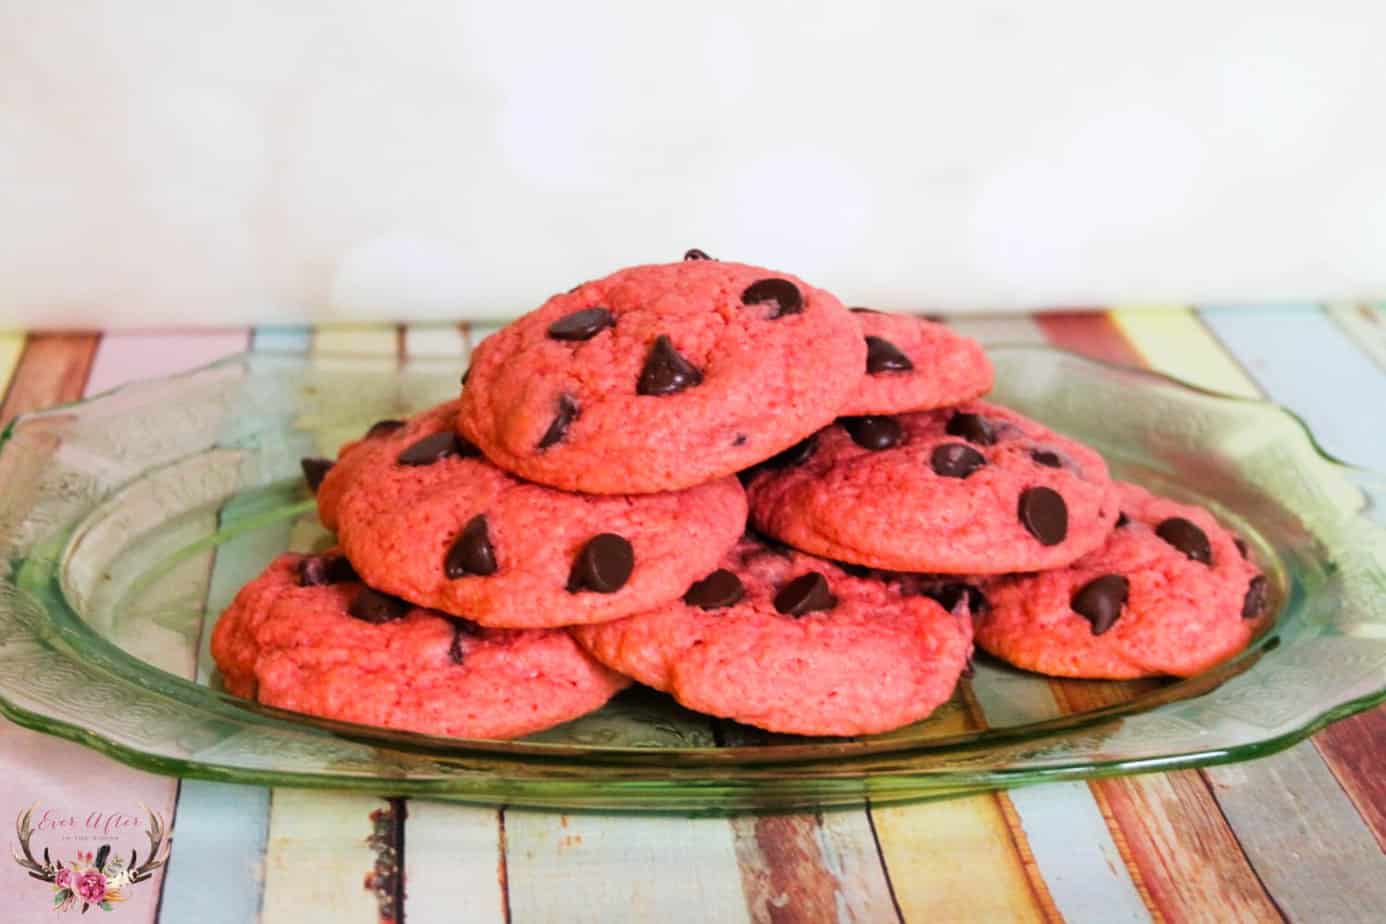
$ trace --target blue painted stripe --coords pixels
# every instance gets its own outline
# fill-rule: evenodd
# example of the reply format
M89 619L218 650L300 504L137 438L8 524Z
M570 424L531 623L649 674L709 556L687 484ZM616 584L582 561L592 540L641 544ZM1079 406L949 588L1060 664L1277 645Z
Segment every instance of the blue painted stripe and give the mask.
M170 922L197 921L212 924L243 924L260 918L264 882L263 865L269 826L271 789L263 787L185 780L181 783L175 819L177 849L173 851L166 871L160 905L160 920ZM242 585L258 574L273 556L287 547L291 523L285 522L271 528L245 533L217 549L206 597L206 611L197 667L198 682L207 682L214 666L208 650L212 625ZM276 326L255 328L252 350L307 353L310 341L309 328ZM222 507L219 517L222 524L251 512L255 502L234 499Z
M256 351L292 353L306 353L310 345L312 332L309 327L301 325L264 325L255 327L252 342L252 349Z
M269 788L184 779L181 784L174 825L175 842L165 874L158 920L172 924L193 920L207 924L246 924L259 919L263 880L262 861L268 828L270 793Z
M1058 910L1069 922L1150 922L1152 917L1136 886L1088 783L1060 782L1017 788L1007 793L1024 831L1032 854ZM1046 679L1008 668L979 664L971 689L990 727L1011 727L1056 717L1062 714Z
M1357 347L1339 326L1313 305L1249 308L1215 307L1199 309L1203 320L1271 399L1286 406L1308 422L1323 447L1343 460L1386 473L1386 439L1382 438L1380 423L1386 419L1386 377L1367 353Z

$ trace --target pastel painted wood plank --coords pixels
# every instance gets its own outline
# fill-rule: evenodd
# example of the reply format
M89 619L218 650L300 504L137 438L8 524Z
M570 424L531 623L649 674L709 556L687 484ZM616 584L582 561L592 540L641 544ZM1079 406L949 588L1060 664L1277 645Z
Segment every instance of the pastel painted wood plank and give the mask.
M87 395L96 394L128 382L171 375L196 369L229 355L244 351L249 344L249 330L237 328L232 330L188 332L115 333L106 335L91 370L87 387Z
M1010 826L999 797L990 794L955 798L913 806L895 806L871 809L873 818L904 922L999 920L1020 922L1063 920L1047 894L1037 895L1015 846Z
M99 334L31 334L27 339L19 364L11 375L0 408L0 426L7 424L13 417L60 403L74 401L81 397L100 341Z
M1378 707L1340 721L1318 733L1313 741L1325 758L1336 777L1371 830L1382 850L1386 852L1386 773L1382 773L1382 759L1386 752L1386 705Z
M1380 922L1386 903L1386 856L1311 742L1304 741L1287 750L1252 762L1208 768L1205 772L1221 808L1232 825L1241 846L1281 911L1294 921Z
M1386 370L1386 306L1363 304L1340 304L1329 306L1324 310L1341 328L1354 345L1372 357L1380 369Z
M1255 384L1233 364L1227 363L1219 345L1207 333L1195 312L1191 308L1170 306L1162 309L1143 308L1114 310L1111 314L1114 322L1123 332L1147 365L1161 372L1202 388L1243 397L1259 397Z
M468 346L461 325L450 324L410 324L405 329L405 355L411 358L422 357L446 357L464 359L468 352Z
M1030 851L1022 828L1004 810L1007 794L988 793L931 802L870 808L872 825L898 909L905 921L955 920L961 912L977 920L1040 921L1061 919L1043 882L1025 864ZM946 713L937 733L957 734L978 726L981 717L964 708ZM974 710L976 700L967 700Z
M262 325L254 329L250 348L258 352L268 352L298 354L307 353L312 339L312 329L303 325Z
M404 861L405 881L404 916L405 922L474 922L478 924L503 924L508 921L505 856L500 836L500 813L495 809L413 799L408 804Z
M781 920L863 922L899 919L867 818L861 810L838 810L821 815L803 813L732 817L735 850L745 899L752 920Z
M210 924L239 924L258 920L264 883L263 854L267 836L270 791L264 787L196 780L182 780L178 794L177 811L173 819L175 839L162 890L160 920L170 922L193 920Z
M743 877L764 871L739 868L734 825L725 817L686 821L654 816L582 814L560 815L549 812L508 809L502 812L509 907L515 921L680 919L679 915L696 914L688 920L747 920L747 898L743 892ZM601 713L579 719L573 725L598 724L602 740L613 744L650 738L644 699L662 695L637 689L625 692ZM661 723L660 733L682 744L707 746L715 743L710 719L691 713Z
M21 332L9 331L0 333L0 399L5 394L14 371L17 366L25 345L25 335Z
M565 814L512 809L506 812L506 866L511 920L528 924L607 924L614 921L738 922L751 921L738 870L732 830L725 818L678 819L613 815Z
M307 920L331 921L335 924L377 924L380 910L374 893L364 887L366 875L374 868L376 856L367 838L372 829L371 813L386 807L386 801L374 795L289 788L275 788L270 806L268 839L264 859L264 900L259 919L266 924L299 924Z
M92 812L143 817L142 803L171 818L175 785L171 780L126 767L78 744L28 730L7 722L0 722L0 772L6 783L0 790L0 813L9 820L37 803L40 817L46 808L57 817L75 819L72 827L40 829L33 837L33 849L67 859L77 850L92 850L103 836L101 827L89 828L86 821ZM5 425L11 417L81 397L99 337L84 335L34 335L12 373L0 414L0 425ZM18 864L0 864L0 886L4 895L4 920L18 924L53 921L52 887L29 878ZM162 870L153 879L129 890L128 900L119 906L123 919L136 922L153 922L157 907ZM146 848L141 832L112 839L122 853L133 847Z
M319 326L314 330L311 349L316 354L356 354L397 356L400 350L401 333L399 328L391 324L336 324Z
M821 812L817 817L818 824L815 833L822 864L836 881L837 920L855 922L887 921L898 917L898 910L870 816L861 809L840 809Z
M1386 401L1386 378L1367 353L1353 344L1340 327L1333 323L1314 305L1262 308L1206 308L1201 313L1206 324L1270 398L1292 409L1309 423L1321 445L1331 453L1353 463L1386 472L1386 439L1381 438L1380 428L1364 424L1381 420Z
M1036 321L1049 344L1105 362L1120 365L1139 365L1140 357L1120 330L1103 311L1065 311L1036 315Z
M1386 857L1318 750L1309 742L1301 742L1288 750L1250 762L1207 768L1201 771L1253 869L1282 913L1294 920L1379 921L1379 909L1386 906ZM1240 378L1254 386L1260 384L1245 373L1258 371L1241 363L1242 353L1230 354L1224 347L1232 343L1215 324L1188 323L1179 338L1134 341L1153 368L1164 369L1197 356L1204 365L1189 370L1194 381L1236 382ZM1265 312L1250 309L1233 327L1254 323L1268 325L1286 314L1285 308ZM1291 350L1296 347L1295 330L1300 324L1292 322L1277 333Z

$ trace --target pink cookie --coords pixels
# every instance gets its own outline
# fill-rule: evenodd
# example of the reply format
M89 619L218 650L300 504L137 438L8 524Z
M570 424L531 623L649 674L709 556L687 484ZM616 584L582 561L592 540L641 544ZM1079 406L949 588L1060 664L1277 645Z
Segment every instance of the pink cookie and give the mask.
M993 367L979 343L952 330L945 325L911 316L885 313L863 308L852 308L867 346L866 373L841 411L842 415L890 414L952 406L983 396L993 385Z
M611 620L675 600L694 578L709 571L744 531L747 501L736 478L727 477L679 492L629 496L572 494L519 480L493 465L455 431L458 401L423 412L400 428L356 444L321 482L319 498L336 498L335 516L341 547L358 572L373 587L424 606L467 617L483 625L513 628L560 626Z
M965 611L955 616L924 596L904 596L882 583L854 578L829 562L766 545L748 537L721 562L721 568L692 585L682 600L628 619L573 630L578 639L602 662L648 685L668 692L689 708L778 732L812 735L855 735L881 732L922 719L950 697L971 653L971 625Z
M628 682L595 661L563 630L495 630L409 604L365 588L338 554L305 557L286 553L241 590L215 627L210 648L230 693L283 709L340 720L431 734L472 738L511 738L548 728L599 708Z
M1062 567L1102 544L1118 513L1106 465L1096 452L1006 408L973 401L957 408L885 417L846 418L748 475L752 520L758 529L798 548L833 559L890 570L962 574L992 574Z
M862 376L867 351L853 318L834 296L791 276L741 264L695 259L676 264L633 267L557 296L483 341L474 353L459 420L460 431L500 467L534 481L567 490L601 494L644 493L684 488L732 474L776 453L831 421Z
M1165 675L1192 676L1241 651L1263 623L1270 605L1267 580L1244 555L1238 541L1205 510L1158 497L1132 484L1116 483L1123 519L1102 547L1062 570L999 578L983 585L988 604L976 624L978 645L1016 666L1054 676L1117 679Z

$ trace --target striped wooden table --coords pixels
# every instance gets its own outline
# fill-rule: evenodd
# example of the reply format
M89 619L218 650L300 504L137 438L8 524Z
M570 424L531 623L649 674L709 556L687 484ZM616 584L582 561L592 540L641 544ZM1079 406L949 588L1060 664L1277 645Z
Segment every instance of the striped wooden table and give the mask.
M81 828L140 813L141 801L173 819L177 839L167 868L110 912L113 920L188 922L410 922L825 921L1372 921L1386 921L1386 711L1378 709L1341 722L1275 757L1206 770L1057 784L909 806L762 817L700 819L560 814L167 779L124 767L72 744L0 723L0 770L7 784L0 800L11 815L37 802ZM1047 342L1106 359L1155 368L1222 392L1271 398L1298 411L1335 455L1386 472L1386 311L1376 305L1116 309L1031 316L947 319L984 342ZM95 334L0 333L0 418L102 391L134 378L168 374L244 349L460 356L494 327L462 324ZM253 551L232 546L189 571L189 584L220 605L247 577ZM51 889L10 866L0 881L3 921L52 920ZM1053 713L1104 703L1105 685L1095 684L1081 696L1055 696Z

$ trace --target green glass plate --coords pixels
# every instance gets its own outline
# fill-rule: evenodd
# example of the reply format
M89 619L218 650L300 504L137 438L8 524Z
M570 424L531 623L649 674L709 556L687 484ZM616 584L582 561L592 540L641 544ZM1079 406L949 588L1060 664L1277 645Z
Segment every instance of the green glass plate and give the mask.
M1286 747L1325 724L1386 699L1386 480L1329 459L1298 420L1274 405L1215 395L1148 373L1110 367L1042 347L993 349L998 376L995 398L1101 449L1119 475L1173 496L1207 505L1245 537L1270 578L1278 618L1241 656L1191 680L1123 684L1047 680L979 657L975 676L931 719L888 734L856 739L812 739L770 735L692 714L651 690L628 690L596 714L516 742L445 739L314 719L259 706L224 693L206 651L211 626L236 589L285 548L309 549L329 544L297 475L300 456L325 454L378 418L400 416L454 395L459 369L449 362L244 354L177 378L139 383L88 401L23 417L6 431L0 458L0 709L22 725L72 739L146 770L209 779L424 795L480 802L575 808L707 812L918 799L1035 782L1177 768L1252 758Z

